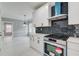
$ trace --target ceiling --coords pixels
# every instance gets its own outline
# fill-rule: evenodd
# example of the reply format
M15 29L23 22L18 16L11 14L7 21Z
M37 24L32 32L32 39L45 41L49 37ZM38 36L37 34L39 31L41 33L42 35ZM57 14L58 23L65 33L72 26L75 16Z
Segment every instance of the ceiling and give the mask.
M26 15L26 19L31 19L32 17L32 15L33 11L41 6L47 2L0 2L0 6L1 4L0 8L2 13L2 17L12 18L22 20L24 19L24 15Z
M10 7L27 7L35 9L39 7L45 3L47 2L1 2L2 5Z

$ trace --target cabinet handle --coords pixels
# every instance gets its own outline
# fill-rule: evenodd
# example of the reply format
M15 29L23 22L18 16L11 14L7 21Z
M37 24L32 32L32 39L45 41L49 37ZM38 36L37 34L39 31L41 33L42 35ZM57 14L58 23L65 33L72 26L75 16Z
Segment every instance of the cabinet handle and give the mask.
M1 34L0 34L1 37L3 35Z
M43 26L43 23L41 23L41 26Z
M33 42L34 40L34 38L32 34L31 39Z
M40 43L39 39L38 41L37 39L38 45Z
M32 37L33 39L34 42L34 37Z

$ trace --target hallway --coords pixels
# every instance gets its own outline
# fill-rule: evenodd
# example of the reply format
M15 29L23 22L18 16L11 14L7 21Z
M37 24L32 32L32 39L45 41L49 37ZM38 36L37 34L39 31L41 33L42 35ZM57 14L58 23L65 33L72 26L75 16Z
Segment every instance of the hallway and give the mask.
M44 2L32 2L34 3L28 2L20 2L22 3L14 2L16 3L10 2L11 3L7 2L5 3L1 2L0 5L0 9L1 7L0 12L1 12L0 15L0 20L1 18L0 23L0 30L1 36L0 40L1 38L0 45L1 43L0 48L1 48L0 52L0 56L41 56L40 53L39 53L35 50L32 48L30 48L30 40L28 36L27 38L27 34L31 34L30 35L35 33L35 27L33 25L34 14L33 14L37 8L41 7L42 5L46 3L47 2L42 3ZM9 34L11 36L12 34L13 38L6 36ZM8 29L8 30L5 30L5 28ZM9 30L10 28L13 30ZM4 25L9 24L6 26ZM12 26L13 27L10 26L11 24ZM4 39L2 39L3 36ZM4 37L5 36L7 37Z
M10 37L8 37L6 38L6 42L4 39L3 48L0 53L0 55L5 56L41 56L39 53L34 50L35 49L30 48L30 46L29 39L30 41L29 37L24 37L26 36L22 37L18 37L12 39L12 41Z

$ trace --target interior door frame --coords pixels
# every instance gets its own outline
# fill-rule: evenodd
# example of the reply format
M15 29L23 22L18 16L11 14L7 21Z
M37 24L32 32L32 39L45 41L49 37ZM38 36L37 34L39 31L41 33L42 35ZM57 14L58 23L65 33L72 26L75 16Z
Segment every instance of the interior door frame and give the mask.
M4 24L7 23L11 23L12 25L12 40L13 38L13 23L8 21L3 21L3 37L5 37L4 32Z

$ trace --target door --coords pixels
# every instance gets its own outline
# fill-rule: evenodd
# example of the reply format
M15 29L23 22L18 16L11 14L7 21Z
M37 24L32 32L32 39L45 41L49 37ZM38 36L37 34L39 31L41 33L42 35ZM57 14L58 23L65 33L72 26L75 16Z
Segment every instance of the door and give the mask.
M7 43L11 41L12 41L13 37L13 27L12 23L8 22L4 22L4 42L8 42Z

